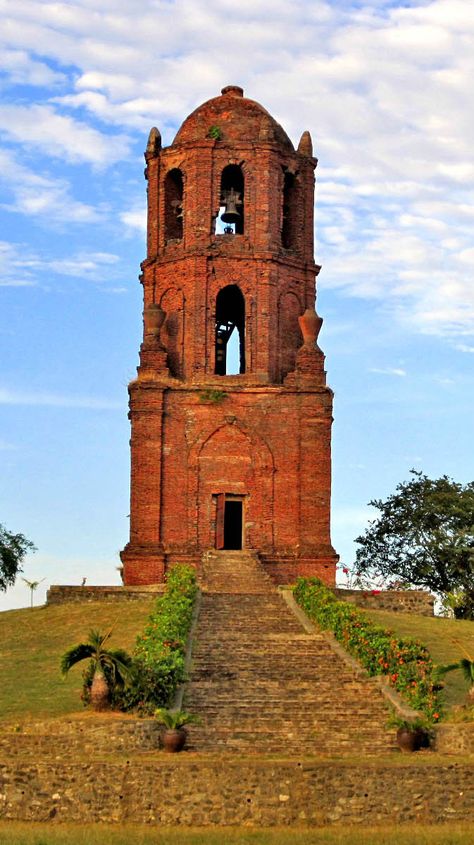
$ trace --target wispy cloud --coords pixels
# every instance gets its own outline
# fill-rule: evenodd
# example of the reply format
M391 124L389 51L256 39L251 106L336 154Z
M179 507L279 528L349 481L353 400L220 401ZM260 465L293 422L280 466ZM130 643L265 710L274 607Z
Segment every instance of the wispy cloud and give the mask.
M43 392L13 391L8 389L0 388L0 404L9 405L42 406L46 406L62 408L79 408L95 410L123 410L125 404L119 401L102 398L83 396L73 396Z
M39 150L54 158L60 157L74 163L85 162L98 166L109 166L129 154L129 140L123 135L107 135L88 125L69 116L56 113L52 106L44 105L2 105L0 109L0 131L3 135L30 147L33 142Z
M463 352L464 353L469 353L474 354L474 346L461 343L460 344L456 344L455 348L459 351Z
M99 221L103 215L91 205L78 201L72 196L70 184L64 179L43 175L35 169L30 169L20 162L17 157L12 151L0 148L0 184L4 186L11 195L12 201L3 204L3 208L38 219L42 222L50 221L63 224L68 223L87 224Z
M369 372L384 375L394 376L399 377L405 377L407 374L405 370L401 368L385 367L380 368L374 367L369 368Z

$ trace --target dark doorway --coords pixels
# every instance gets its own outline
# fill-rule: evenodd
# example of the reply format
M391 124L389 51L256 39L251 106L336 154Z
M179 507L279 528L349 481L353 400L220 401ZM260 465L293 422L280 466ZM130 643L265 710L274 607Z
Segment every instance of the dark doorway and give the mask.
M231 550L238 550L242 549L242 501L236 500L226 500L224 512L224 549Z

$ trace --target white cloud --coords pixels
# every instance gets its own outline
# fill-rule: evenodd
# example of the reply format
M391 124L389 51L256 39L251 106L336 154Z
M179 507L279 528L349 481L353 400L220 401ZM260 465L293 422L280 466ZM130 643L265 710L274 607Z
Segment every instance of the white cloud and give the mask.
M147 221L146 209L136 209L120 213L120 220L129 228L135 231L137 230L142 233L146 233Z
M401 368L385 367L379 368L373 367L369 368L369 372L378 374L394 376L401 377L405 377L407 374L405 370Z
M474 354L474 346L465 344L456 344L455 348L459 351L466 353L469 353Z
M41 105L24 106L20 105L1 105L0 110L0 130L6 137L18 141L29 148L34 145L43 152L55 158L65 158L72 162L85 162L98 166L108 165L125 157L129 151L129 143L124 135L106 135L87 125L68 116L56 113L51 106Z
M19 162L17 158L11 151L0 148L0 182L12 196L13 201L3 204L4 208L24 215L38 218L43 222L52 222L64 224L68 222L88 224L98 221L101 216L99 210L88 204L75 200L71 194L71 189L69 184L66 180L47 176L30 169Z
M0 48L0 72L8 76L10 82L21 85L44 86L54 86L66 80L66 75L53 70L46 64L31 57L27 51L23 50L10 50Z
M474 71L474 16L465 0L428 0L406 4L369 0L363 4L268 0L246 0L236 6L210 4L202 0L177 0L173 3L137 0L133 5L122 0L78 0L72 5L3 0L5 28L1 37L13 64L49 63L68 79L47 103L28 109L24 104L4 105L0 117L5 133L31 150L34 145L48 155L101 167L128 154L131 129L146 135L147 127L158 123L168 144L183 116L229 81L241 83L249 96L262 102L297 140L303 128L312 128L316 153L320 159L317 217L318 249L325 269L319 283L342 289L346 295L379 300L408 330L440 335L474 333L472 229L474 214L474 112L468 108ZM17 207L36 216L61 202L50 189L38 187L16 197ZM124 207L119 219L131 230L143 231L142 212ZM105 134L96 127L106 124L124 129ZM232 81L227 70L228 56L232 55Z

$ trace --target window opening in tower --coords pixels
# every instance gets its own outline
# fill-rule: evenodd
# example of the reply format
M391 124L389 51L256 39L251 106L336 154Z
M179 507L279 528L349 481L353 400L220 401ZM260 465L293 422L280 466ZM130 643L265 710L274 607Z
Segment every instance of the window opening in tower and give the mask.
M215 357L215 374L220 375L245 374L245 301L242 293L237 285L228 285L219 291L216 301ZM238 366L232 360L235 356L230 355L233 346L238 338ZM234 333L233 342L228 343Z
M181 240L183 236L183 177L180 169L173 169L166 175L165 182L165 241Z
M219 213L216 222L216 234L232 235L233 234L243 234L244 230L244 178L242 170L239 165L229 165L224 168L221 175L220 198L220 202Z

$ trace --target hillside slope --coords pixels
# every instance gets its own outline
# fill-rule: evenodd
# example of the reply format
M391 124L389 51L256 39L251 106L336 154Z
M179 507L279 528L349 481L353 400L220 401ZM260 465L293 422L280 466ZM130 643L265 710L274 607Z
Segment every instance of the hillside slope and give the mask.
M110 646L132 650L136 636L143 626L154 602L146 599L121 603L99 602L50 606L46 605L30 609L7 611L0 614L0 716L10 721L30 717L58 716L83 710L80 694L82 683L82 671L86 663L74 667L65 679L61 676L59 666L61 654L69 647L86 639L90 630L94 628L104 631L113 628Z
M456 662L461 658L466 656L466 652L474 658L474 622L436 617L425 617L408 614L384 611L371 611L365 611L375 623L392 630L401 636L415 638L427 646L436 664L446 664ZM465 703L468 686L460 671L455 671L446 675L445 697L447 708Z

